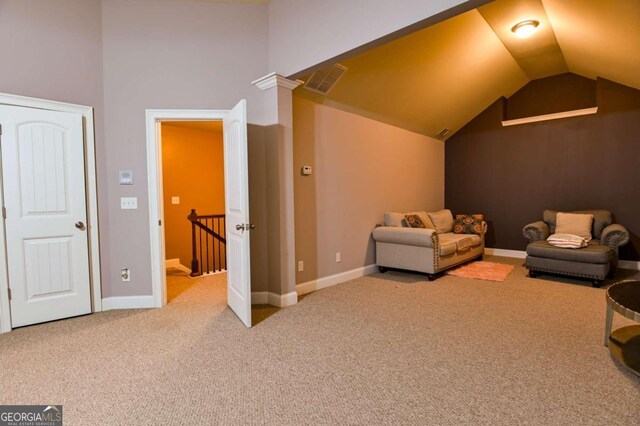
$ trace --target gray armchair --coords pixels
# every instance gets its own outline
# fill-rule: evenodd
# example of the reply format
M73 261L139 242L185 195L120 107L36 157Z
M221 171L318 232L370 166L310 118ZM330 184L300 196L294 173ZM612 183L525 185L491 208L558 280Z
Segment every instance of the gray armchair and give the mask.
M556 215L558 211L550 210L545 210L543 214L543 221L539 221L526 225L523 229L523 236L529 240L525 265L529 270L529 276L535 277L540 273L553 273L590 279L594 287L599 287L605 278L614 276L618 261L618 248L629 241L629 232L621 225L612 223L611 212L604 210L589 210L572 212L590 214L594 216L592 231L593 238L586 247L578 249L561 248L550 245L546 240L555 230Z

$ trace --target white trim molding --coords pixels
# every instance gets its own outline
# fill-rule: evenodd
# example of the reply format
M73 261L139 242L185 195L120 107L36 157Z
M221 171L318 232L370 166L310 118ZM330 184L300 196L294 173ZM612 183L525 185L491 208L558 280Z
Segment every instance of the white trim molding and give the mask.
M485 254L492 256L497 256L513 258L518 258L522 259L526 258L526 252L518 250L501 249L491 248L485 248Z
M251 84L256 86L262 90L267 90L277 86L286 88L292 90L299 86L302 82L298 80L291 80L279 74L273 72L253 81Z
M146 109L146 129L147 169L149 204L150 245L151 249L151 274L153 298L155 307L162 307L167 304L166 295L166 276L164 267L165 255L164 233L162 227L164 223L163 200L163 193L161 143L160 122L169 121L204 121L221 120L228 114L229 110L178 110L168 109L164 110L154 109Z
M573 117L587 115L596 114L598 110L598 107L592 107L583 109L560 112L536 116L522 118L502 121L502 127L518 125L551 120Z
M485 248L485 254L491 256L497 256L513 258L524 259L527 257L526 251L516 250L501 249L491 248ZM636 271L640 271L640 262L636 261L622 260L618 260L618 268Z
M252 292L252 305L267 304L281 308L291 306L297 304L298 300L298 292L292 292L282 295L272 292L264 291L259 292Z
M262 291L258 292L252 292L251 295L252 301L252 305L267 304L268 304L269 296L269 292L265 291Z
M0 104L5 105L73 113L82 115L84 126L85 170L86 182L87 224L89 243L89 263L92 299L92 312L100 312L102 308L102 302L99 235L97 185L95 147L94 113L93 107L30 97L0 93ZM10 304L8 297L8 287L6 265L0 261L0 333L11 331ZM0 253L0 259L6 259L4 244L1 244ZM0 232L0 240L4 240L4 228Z
M165 262L165 269L172 268L174 268L182 271L187 273L191 273L191 269L181 264L179 258L176 258L172 259L166 259Z
M348 281L368 275L372 274L378 271L377 265L373 264L365 266L329 276L320 278L296 285L296 291L298 295L302 295Z
M103 311L122 309L131 309L154 308L154 296L122 296L120 297L110 297L102 299L102 303Z

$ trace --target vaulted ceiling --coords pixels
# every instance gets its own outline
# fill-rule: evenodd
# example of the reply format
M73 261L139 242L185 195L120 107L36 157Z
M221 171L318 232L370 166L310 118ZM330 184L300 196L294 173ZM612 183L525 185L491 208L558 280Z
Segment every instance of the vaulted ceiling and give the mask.
M444 128L451 129L450 136L503 95L507 98L532 80L569 72L593 79L602 77L640 90L640 0L497 0L483 6L340 62L349 69L327 95L321 95L300 87L295 91L295 95L434 137ZM516 37L510 29L517 23L528 19L537 20L540 24L531 37L522 39Z

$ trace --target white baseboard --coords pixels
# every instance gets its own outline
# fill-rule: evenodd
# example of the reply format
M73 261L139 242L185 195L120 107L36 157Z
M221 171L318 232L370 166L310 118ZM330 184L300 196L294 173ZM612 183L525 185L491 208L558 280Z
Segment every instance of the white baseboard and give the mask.
M282 295L272 292L262 291L260 292L252 292L251 296L252 298L252 304L267 304L282 308L283 307L291 306L296 304L298 300L298 292L292 292Z
M180 270L184 272L191 273L191 270L180 263L180 259L179 258L175 258L173 259L166 259L165 262L165 269L170 268L175 268Z
M310 281L296 285L296 291L298 295L306 294L317 290L325 288L347 281L362 277L377 272L377 265L373 264L344 272Z
M153 296L126 296L124 297L110 297L102 299L102 310L104 311L118 309L130 309L151 308L155 307L154 300Z
M268 296L269 292L265 291L260 291L262 292L252 292L251 295L252 304L268 304Z
M485 254L492 256L498 256L523 259L526 258L526 252L519 250L500 249L492 248L485 248Z
M489 255L507 257L523 259L526 258L526 252L517 250L498 249L492 248L485 248L485 254ZM618 267L622 269L632 270L636 271L640 271L640 262L636 261L620 260L618 262Z

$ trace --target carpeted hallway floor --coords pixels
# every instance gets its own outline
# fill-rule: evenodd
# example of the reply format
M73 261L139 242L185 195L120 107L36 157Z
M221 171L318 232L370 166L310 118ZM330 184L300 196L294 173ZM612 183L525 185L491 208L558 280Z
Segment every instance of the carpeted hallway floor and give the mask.
M462 424L603 425L640 425L640 380L615 363L602 343L605 307L604 290L564 281L526 278L524 268L517 266L505 282L490 282L446 276L429 283L423 276L394 272L369 276L313 293L294 306L278 311L248 331L225 305L224 275L211 276L183 289L161 310L114 311L24 328L0 336L0 403L63 404L67 425L220 424L246 424L457 425ZM518 260L496 258L492 260L520 264ZM627 323L617 316L613 327Z

